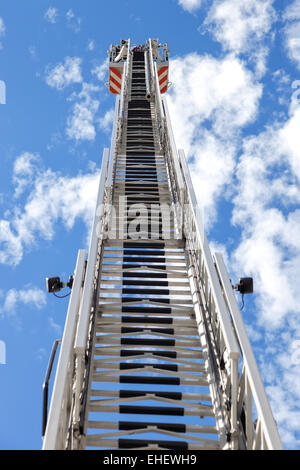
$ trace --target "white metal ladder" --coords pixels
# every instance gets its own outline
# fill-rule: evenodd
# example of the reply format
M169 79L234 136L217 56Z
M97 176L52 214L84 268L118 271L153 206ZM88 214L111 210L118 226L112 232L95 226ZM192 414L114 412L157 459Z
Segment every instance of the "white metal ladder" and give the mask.
M111 150L104 150L97 202L86 271L83 266L84 253L79 253L70 303L53 392L43 449L171 449L175 450L228 449L281 449L282 445L222 257L210 252L183 151L176 151L166 100L160 95L156 60L153 56L150 38L143 52L129 52L124 63L121 96L117 97Z

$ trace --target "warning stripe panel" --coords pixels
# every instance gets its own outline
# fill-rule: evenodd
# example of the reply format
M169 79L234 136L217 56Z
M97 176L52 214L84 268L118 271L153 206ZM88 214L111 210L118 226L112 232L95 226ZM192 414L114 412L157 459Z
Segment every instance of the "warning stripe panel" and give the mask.
M121 83L114 78L112 74L110 77L110 82L115 84L117 88L119 88L121 91Z
M115 94L119 94L121 93L122 79L122 73L118 69L114 67L110 67L109 70L109 89L111 93Z
M113 94L119 94L120 92L113 88L112 87L111 85L109 88L109 91Z
M121 88L120 87L115 85L111 79L109 82L109 89L111 93L116 94L120 94L121 90Z
M109 84L110 91L115 94L120 94L120 87L115 85L112 81Z
M119 70L114 67L110 67L110 72L113 72L116 76L117 74L117 76L121 81L122 75L122 74Z
M167 90L168 85L168 81L167 78L161 82L160 85L160 92L163 93Z
M122 79L119 78L119 76L117 76L112 70L110 73L110 78L115 80L115 82L119 84L120 87L122 82Z
M160 89L162 85L162 84L166 82L167 82L168 78L169 77L165 76L159 81Z
M158 72L158 75L160 90L161 93L165 93L167 91L168 83L168 66L162 66Z
M160 70L159 68L158 75L160 78L160 75L164 72L168 70L168 66L166 66L162 67Z

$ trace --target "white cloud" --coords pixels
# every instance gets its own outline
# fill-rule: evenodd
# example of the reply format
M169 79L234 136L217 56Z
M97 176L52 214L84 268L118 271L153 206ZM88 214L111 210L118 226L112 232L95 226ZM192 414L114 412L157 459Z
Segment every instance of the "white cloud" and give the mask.
M300 444L299 433L299 426L300 410L299 406L300 392L299 367L300 361L300 333L299 314L297 315L290 315L286 320L282 328L274 331L265 331L264 340L259 346L257 357L259 358L260 368L266 384L266 389L285 449L298 449ZM254 329L258 330L256 324Z
M58 323L57 324L51 316L49 319L50 328L51 327L53 329L56 335L61 335L61 327Z
M294 61L296 62L298 69L300 69L300 22L296 22L298 23L292 23L294 24L288 26L285 31L286 37L286 46L288 50L290 58Z
M99 108L100 101L92 96L95 92L99 93L100 88L90 83L83 82L81 71L81 59L77 57L66 57L64 63L60 63L51 69L47 68L46 79L47 84L52 87L61 90L73 83L82 83L80 92L74 92L68 97L68 101L73 102L72 110L67 119L66 134L69 139L73 139L77 141L84 140L95 140L96 132L94 123L96 114ZM97 75L100 80L102 77L104 67L100 66L91 71Z
M42 362L45 358L46 357L48 356L48 353L45 348L39 348L36 352L36 354L35 358L38 362Z
M300 68L300 0L296 0L287 7L282 17L286 20L285 33L285 43L289 56L296 64L299 70Z
M109 64L108 63L108 59L105 59L103 63L94 67L91 72L94 76L95 74L98 79L98 80L103 81L107 75L108 73Z
M272 5L275 0L248 0L244 3L239 0L214 0L202 25L198 31L211 32L215 40L219 42L222 46L223 50L238 54L247 53L249 64L253 63L258 78L262 77L266 71L266 65L269 49L266 44L272 37L271 27L276 18L276 14Z
M294 2L289 4L283 14L283 18L286 20L296 20L300 19L300 0L294 0Z
M45 13L44 17L49 23L54 24L57 22L58 12L57 8L53 7L49 7L47 11Z
M11 221L3 219L0 222L0 247L1 245L0 254L0 263L4 264L13 265L18 264L21 260L23 256L23 245L21 237L14 233L11 227Z
M217 252L221 253L222 256L226 267L227 266L229 265L229 258L226 246L214 240L210 240L209 242L209 246L212 253L217 253Z
M281 69L277 69L272 75L273 76L273 80L277 81L281 86L285 85L290 83L291 79L289 75L287 74L285 70Z
M276 420L279 426L281 433L282 440L284 445L291 450L299 449L300 441L299 437L297 438L299 427L300 414L299 407L296 405L299 401L299 395L293 392L300 388L299 377L299 373L294 373L290 378L289 383L284 381L286 387L283 387L281 383L267 387L267 391L271 404L272 408L275 412ZM280 377L282 381L288 378L289 374L287 373ZM278 375L278 369L273 373Z
M60 222L68 229L72 228L76 220L81 219L89 229L93 215L97 189L98 173L92 172L72 177L64 177L50 169L46 170L41 169L36 161L35 167L22 174L24 180L28 176L28 182L22 181L30 190L23 208L15 207L7 217L0 220L0 264L16 265L20 263L23 257L25 249L29 250L38 243L39 238L51 240L54 236L56 223ZM16 161L22 161L21 155ZM31 172L34 168L33 177Z
M300 122L300 107L294 108L289 118L285 122L276 124L257 136L250 137L245 141L243 151L237 171L238 184L236 197L234 201L233 222L242 227L242 240L234 255L234 259L239 269L243 268L247 273L255 278L257 302L260 312L258 320L261 324L270 328L278 328L289 314L299 313L300 297L298 286L293 280L300 278L300 212L299 208L300 198L300 155L298 133Z
M73 83L78 83L82 82L81 68L81 64L82 60L78 57L66 57L64 63L60 63L51 69L49 66L46 69L46 83L50 86L59 90L63 89L67 86Z
M241 128L255 119L262 91L262 87L237 57L229 55L220 60L208 56L200 56L196 54L190 54L182 58L170 60L170 74L173 84L167 98L172 124L176 138L177 147L184 149L187 157L190 161L190 166L200 205L205 211L205 223L211 225L214 220L217 200L224 190L224 186L230 182L235 163L235 157L237 149L237 137Z
M262 85L257 83L251 73L238 58L230 55L218 60L210 56L200 56L194 53L181 58L170 60L170 73L173 85L168 95L169 107L172 113L172 120L179 147L189 148L190 144L195 136L199 125L210 122L214 133L219 136L229 135L234 130L242 127L254 119L257 112L258 103L262 93Z
M39 309L43 308L46 304L46 296L43 290L33 287L29 287L22 289L18 290L13 288L9 290L6 294L2 307L0 309L3 314L11 315L15 315L18 305L23 304L27 305L32 304L35 308Z
M36 165L35 164L39 159L39 155L28 152L25 152L16 159L14 163L13 176L13 181L16 186L15 190L15 194L14 194L16 198L20 196L28 185L31 183L34 175Z
M262 340L262 332L256 328L249 324L245 324L246 331L251 343L254 343Z
M267 59L269 52L268 48L263 46L260 46L255 50L250 53L249 58L249 62L253 62L254 64L256 77L259 79L264 76L267 70Z
M190 13L200 8L201 6L202 0L178 0L178 4L185 9L185 10L190 12Z
M33 58L31 59L35 59L37 58L37 54L36 47L32 45L28 47L28 51L30 55Z
M3 37L4 36L6 31L6 27L3 19L2 18L1 16L0 19L0 37ZM0 51L3 47L3 46L1 42L0 43Z
M67 27L68 27L77 33L80 31L81 27L81 18L76 16L72 9L70 9L66 12L65 16L66 22ZM47 11L45 12L44 16L45 20L52 24L53 24L57 23L58 17L58 9L55 7L49 7Z
M272 6L273 0L247 0L247 2L242 2L239 0L214 0L206 18L205 23L217 41L221 43L224 49L240 53L256 47L257 43L263 39L270 30L275 17L275 12Z
M5 24L3 18L0 17L0 36L4 36L6 29Z
M87 47L87 48L89 51L93 51L95 48L95 41L93 40L89 40Z
M94 124L95 116L98 110L100 102L96 99L92 98L92 94L99 91L99 87L86 83L82 83L82 89L79 94L73 93L69 99L69 100L76 101L73 107L72 113L67 120L67 127L66 132L68 137L77 141L82 140L95 140L96 132Z
M194 160L190 162L189 166L191 173L194 187L196 188L197 197L203 212L204 221L207 229L210 229L216 219L217 202L221 195L224 195L225 187L230 183L235 165L235 161L236 147L228 142L217 137L208 131L204 130L202 134L197 130L197 137L194 141L191 150ZM198 146L201 141L201 147Z
M100 128L104 130L105 132L109 132L112 130L112 126L114 118L114 109L112 108L105 113L103 117L99 119L99 124Z
M81 27L81 18L76 16L73 11L72 9L69 9L66 14L66 18L68 27L70 27L73 31L77 33L80 31Z
M68 21L71 21L75 16L75 15L72 9L69 9L66 14L66 17Z

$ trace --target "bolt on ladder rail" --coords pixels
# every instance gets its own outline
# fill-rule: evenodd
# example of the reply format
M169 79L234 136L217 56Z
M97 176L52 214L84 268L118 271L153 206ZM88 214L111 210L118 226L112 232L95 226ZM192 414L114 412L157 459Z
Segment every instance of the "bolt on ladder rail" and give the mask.
M111 46L109 52L109 90L116 95L115 115L110 149L104 149L95 213L87 261L85 250L79 250L66 322L43 442L43 449L129 449L194 450L283 449L280 438L221 253L211 254L183 150L177 150L165 96L168 87L169 53L167 44L160 44L157 39L149 39L145 44L132 46L129 39Z

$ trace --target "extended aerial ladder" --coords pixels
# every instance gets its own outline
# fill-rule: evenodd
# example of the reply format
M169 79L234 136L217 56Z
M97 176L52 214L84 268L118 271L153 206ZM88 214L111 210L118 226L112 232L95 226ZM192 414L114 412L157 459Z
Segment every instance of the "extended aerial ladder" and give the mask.
M191 450L282 449L281 441L245 329L234 291L221 254L211 254L183 150L177 150L171 126L165 94L168 86L168 46L150 38L143 46L131 46L129 39L109 48L109 90L116 95L115 116L110 149L104 149L94 220L87 261L85 250L79 250L72 285L72 289L48 415L46 406L44 417L43 449L160 449Z

